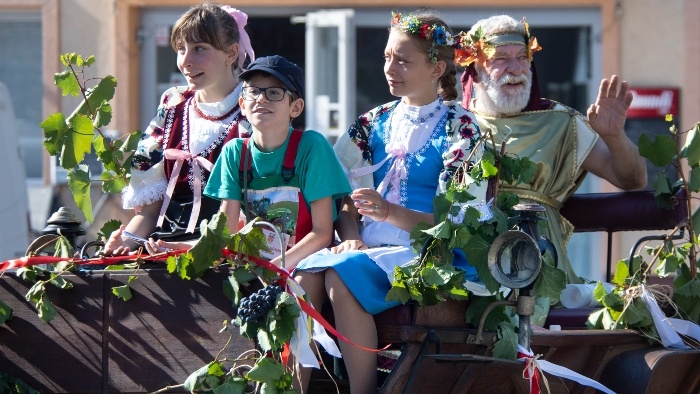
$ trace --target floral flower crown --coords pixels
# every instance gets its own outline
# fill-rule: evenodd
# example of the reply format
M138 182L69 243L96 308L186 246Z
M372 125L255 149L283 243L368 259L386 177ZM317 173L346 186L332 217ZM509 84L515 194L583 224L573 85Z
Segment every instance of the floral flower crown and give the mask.
M507 32L494 34L487 36L480 25L472 34L461 32L453 39L461 45L455 49L455 63L463 67L467 67L478 59L480 53L485 54L487 58L491 58L495 54L495 50L497 46L513 44L524 45L527 50L528 59L532 62L534 53L542 50L537 41L537 39L530 34L529 26L524 17L521 22L525 28L525 35L519 32Z
M428 56L431 63L437 63L438 59L437 57L438 47L443 46L454 47L461 44L455 42L455 37L449 32L445 26L434 24L429 24L421 21L418 17L413 14L409 14L404 16L400 13L392 11L392 20L391 24L392 28L397 28L406 33L417 35L421 38L431 42L431 46L428 50Z

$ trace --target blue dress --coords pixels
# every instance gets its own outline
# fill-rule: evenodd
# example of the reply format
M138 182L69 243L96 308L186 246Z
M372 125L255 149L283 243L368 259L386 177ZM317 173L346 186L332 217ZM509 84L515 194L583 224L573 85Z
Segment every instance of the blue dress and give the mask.
M449 176L448 156L452 158L456 139L466 148L472 148L479 135L477 123L471 121L473 115L459 107L448 104L424 143L416 149L399 156L387 153L387 145L391 143L392 119L397 103L392 103L373 110L362 116L347 133L357 135L356 127L362 127L365 132L362 137L352 139L364 156L377 167L372 175L374 187L386 198L393 203L416 211L433 213L433 200L438 190L439 180ZM365 217L361 233L364 243L371 249L333 254L326 249L301 261L295 269L316 272L333 267L366 311L373 315L400 304L400 301L387 301L386 296L393 280L394 267L411 263L416 256L411 245L410 234L386 222L375 222ZM396 160L402 160L401 167L405 169L405 174L396 187L382 191L381 183ZM467 262L460 250L455 256L454 265L466 271L467 280L477 281L476 269ZM470 130L455 129L455 123L469 124ZM461 135L450 135L449 131L457 132ZM338 145L348 140L340 139ZM346 146L339 151L347 151Z

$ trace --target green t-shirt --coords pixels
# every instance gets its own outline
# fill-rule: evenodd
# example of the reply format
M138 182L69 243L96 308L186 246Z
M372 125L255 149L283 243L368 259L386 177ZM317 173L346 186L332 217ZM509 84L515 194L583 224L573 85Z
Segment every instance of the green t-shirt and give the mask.
M295 172L298 177L301 191L307 204L326 197L330 197L334 200L349 194L352 190L331 146L322 134L312 130L306 130L302 135L298 148L295 163ZM204 192L208 196L219 199L243 200L242 186L239 179L239 165L243 139L234 139L224 146L221 153L212 170ZM249 144L249 148L252 153L252 167L253 177L257 178L281 174L283 161L291 133L291 130L284 144L272 152L262 152L254 145L252 138ZM333 219L337 211L333 210Z

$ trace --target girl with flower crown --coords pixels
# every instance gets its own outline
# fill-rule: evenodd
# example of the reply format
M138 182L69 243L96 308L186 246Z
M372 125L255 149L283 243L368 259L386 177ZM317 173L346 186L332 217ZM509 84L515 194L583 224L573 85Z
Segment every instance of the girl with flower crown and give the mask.
M239 129L245 121L238 105L241 87L237 78L242 70L246 56L254 61L254 54L246 31L247 15L231 7L208 4L201 4L193 7L179 18L172 29L171 44L177 55L177 66L189 85L173 87L163 93L156 115L144 133L132 159L131 179L122 196L124 209L134 209L135 215L129 222L113 233L105 246L105 253L116 255L126 254L137 247L138 242L123 235L130 233L148 239L156 229L154 237L174 241L199 239L198 228L201 220L209 218L218 211L219 202L201 194L210 170L226 142L239 136ZM162 241L155 243L152 239L144 245L150 254L160 252L165 245ZM188 244L168 243L169 247L180 248Z
M433 198L444 186L466 158L476 160L480 155L470 153L477 148L480 134L475 118L457 102L453 36L444 21L426 11L406 15L394 14L384 55L384 72L391 94L401 99L383 105L363 114L339 140L334 148L355 190L346 199L336 222L336 229L342 241L338 246L311 256L300 263L294 274L317 308L328 298L333 306L336 328L354 344L339 342L353 393L369 393L376 391L376 354L359 347L376 349L378 345L374 315L400 303L385 299L390 288L395 267L409 262L416 256L411 246L410 232L419 222L433 224ZM465 270L469 280L476 280L476 272L462 256L456 256L454 264ZM309 378L302 373L302 381L307 382Z

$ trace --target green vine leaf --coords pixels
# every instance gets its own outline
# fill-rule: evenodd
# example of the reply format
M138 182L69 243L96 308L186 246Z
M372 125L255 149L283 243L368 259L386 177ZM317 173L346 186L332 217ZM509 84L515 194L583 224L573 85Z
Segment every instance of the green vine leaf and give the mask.
M93 127L98 129L107 126L111 122L112 116L112 108L110 104L106 101L101 103L97 109L95 119L93 123Z
M59 162L62 168L69 170L80 164L84 159L85 155L91 152L92 148L92 140L94 137L94 130L91 119L84 115L80 114L68 119L68 123L69 129L63 134L61 154Z
M184 388L190 392L194 392L203 388L203 384L205 380L209 375L209 371L217 366L217 364L220 369L222 367L220 362L216 361L212 361L197 370L188 376L183 385Z
M49 322L54 319L57 313L57 310L52 303L46 294L44 293L39 299L36 303L36 308L38 312L38 316L45 322Z
M180 278L184 280L192 280L191 273L193 269L191 266L193 261L192 254L188 252L175 256L169 256L166 262L166 266L169 273L177 273Z
M130 275L128 279L127 284L120 286L116 286L112 287L112 293L116 296L124 301L128 301L133 297L130 286L132 282L136 281L138 279L135 275Z
M470 324L474 327L478 327L481 318L484 312L491 303L499 300L498 296L490 296L486 297L480 296L472 296L465 315L466 322ZM484 324L484 329L489 330L496 330L498 326L501 322L506 321L508 317L505 312L505 307L501 305L497 307L488 314Z
M78 96L80 93L80 85L74 74L69 70L54 74L55 85L60 88L63 96L71 95L72 96Z
M503 321L498 326L497 333L498 331L498 339L495 343L493 349L493 356L502 359L516 359L517 353L518 336L516 332L516 327L509 321Z
M687 133L685 144L681 150L681 156L687 159L689 166L693 167L697 167L700 163L700 121Z
M89 116L95 116L94 113L106 102L112 99L116 90L117 82L113 76L108 75L102 78L95 87L88 89L86 95L87 101L83 100L69 118L78 114L81 114Z
M676 154L675 144L670 135L662 135L656 136L654 141L652 142L646 134L642 134L639 139L638 143L639 153L644 157L650 160L655 166L664 167L670 164Z
M690 173L689 186L691 192L699 192L700 190L700 166L696 166L691 169Z
M623 261L619 261L616 266L615 273L611 281L612 283L620 286L625 284L626 280L629 276L629 268L627 264Z
M674 295L674 299L677 305L681 310L684 316L697 324L700 324L700 280L697 276L677 287ZM683 267L687 270L687 266Z
M50 155L55 156L61 152L63 145L61 141L68 129L68 128L64 114L60 113L55 113L46 118L40 125L44 132L44 147Z
M213 394L241 394L245 393L246 383L244 379L236 377L237 378L228 379L223 383L217 387L213 389Z
M100 229L97 234L99 238L106 241L111 235L115 231L121 226L122 222L116 219L111 219L104 224Z
M69 171L67 176L68 180L68 185L72 193L77 206L85 216L86 221L92 223L94 219L93 220L90 192L91 181L89 175L87 165L81 165L74 169Z
M566 275L562 270L555 267L551 255L547 253L542 266L540 273L537 278L534 285L534 293L539 297L547 297L553 300L558 300L561 293L566 287L567 282Z
M0 301L0 325L4 324L6 322L12 318L13 312L12 308L1 300Z
M128 180L125 178L118 175L111 171L105 171L100 175L100 179L102 182L102 190L106 193L118 193L122 191L128 184Z

